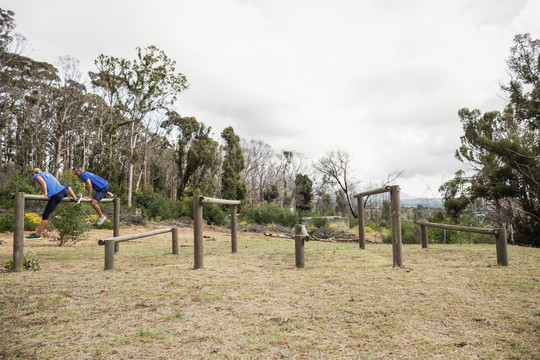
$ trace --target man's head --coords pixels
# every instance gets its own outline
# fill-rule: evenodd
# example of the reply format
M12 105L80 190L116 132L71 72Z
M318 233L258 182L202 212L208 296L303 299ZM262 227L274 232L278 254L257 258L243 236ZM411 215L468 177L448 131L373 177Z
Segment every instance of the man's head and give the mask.
M82 167L78 167L74 169L74 172L76 176L80 178L80 177L83 172L84 171Z

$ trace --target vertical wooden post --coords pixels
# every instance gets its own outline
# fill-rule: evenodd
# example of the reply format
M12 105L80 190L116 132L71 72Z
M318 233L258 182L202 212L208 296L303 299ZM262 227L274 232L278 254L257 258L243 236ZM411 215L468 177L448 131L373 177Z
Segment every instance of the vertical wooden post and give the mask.
M391 206L392 220L392 236L393 258L393 266L403 267L402 260L402 246L401 223L400 204L400 200L399 185L391 186L390 187Z
M361 249L365 249L365 224L364 222L365 218L365 214L363 197L361 196L357 198L358 206L358 220L359 242L359 248Z
M304 242L305 243L303 235L295 235L295 251L296 267L300 268L304 268L305 266Z
M23 261L24 239L24 220L25 204L24 193L20 192L16 192L14 199L14 230L13 253L13 272L19 272L23 271Z
M114 258L115 254L114 250L115 246L115 240L111 239L108 239L104 241L105 243L105 247L104 245L105 251L105 259L104 270L113 270L114 268Z
M420 229L421 239L422 248L428 248L428 230L427 226L423 225L420 225Z
M497 261L499 265L504 266L508 266L508 255L507 246L506 229L504 228L498 228L496 234L495 233L496 241Z
M174 254L178 254L178 228L172 228L172 253Z
M194 231L194 269L199 269L203 268L203 235L202 231L203 221L203 210L201 201L199 196L194 196L193 201L193 209Z
M236 205L230 205L231 226L231 241L232 253L237 253L237 222L236 209Z
M118 198L114 198L113 202L114 208L113 213L114 211L113 220L113 237L119 237L120 235L120 199ZM119 251L119 243L115 241L114 247L114 251L115 253Z

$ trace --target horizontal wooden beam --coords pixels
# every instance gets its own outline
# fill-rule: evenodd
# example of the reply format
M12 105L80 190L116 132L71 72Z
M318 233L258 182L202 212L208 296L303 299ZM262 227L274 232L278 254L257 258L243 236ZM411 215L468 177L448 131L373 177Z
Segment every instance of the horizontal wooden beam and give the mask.
M460 231L485 234L494 235L498 234L498 229L490 228L484 228L453 225L434 223L428 222L424 220L419 220L415 222L418 225L430 227L439 228L450 230Z
M27 200L47 201L51 200L49 198L43 195L25 194L23 194L24 199ZM77 202L69 196L62 199L62 202ZM115 201L114 200L113 198L105 198L99 201L102 203L111 202ZM81 202L85 202L89 203L93 200L91 199L81 199ZM10 198L14 198L15 194L11 193Z
M388 192L390 192L390 186L386 186L384 187L383 187L360 193L352 196L355 198L357 198L372 195Z
M152 231L141 233L133 234L117 237L106 238L98 240L98 245L104 245L107 240L113 240L116 242L120 242L132 240L156 235L173 231L173 228L163 228L165 229L160 229Z
M231 200L214 198L206 197L202 197L202 196L198 199L203 203L210 203L228 205L238 205L242 202L239 200Z

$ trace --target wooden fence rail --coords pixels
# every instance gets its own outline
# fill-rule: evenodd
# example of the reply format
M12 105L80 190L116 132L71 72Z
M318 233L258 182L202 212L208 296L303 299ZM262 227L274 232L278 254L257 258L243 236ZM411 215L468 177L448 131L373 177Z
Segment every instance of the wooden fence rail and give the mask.
M392 242L393 262L393 266L403 267L402 256L402 242L401 221L400 198L400 192L399 185L395 185L393 186L388 186L364 192L354 195L358 203L358 218L359 240L359 245L360 249L365 249L365 225L364 220L365 216L364 203L364 197L381 193L390 192L391 206L392 232Z
M236 211L237 207L241 202L238 200L233 200L219 199L200 196L194 196L193 199L194 241L194 269L203 269L203 203L210 203L226 205L230 205L231 229L231 253L237 253L237 220Z
M502 266L508 266L508 255L506 233L506 228L483 228L452 225L433 223L423 220L419 220L415 223L420 226L420 233L422 248L428 248L428 233L427 228L429 227L440 228L448 230L460 231L493 235L495 237L497 257L497 263Z
M23 271L24 234L24 226L25 204L25 200L44 201L49 201L48 197L41 195L26 194L21 192L13 194L9 197L14 199L14 220L13 255L13 272L19 272ZM116 198L108 198L106 199L102 199L101 202L113 202L114 206L113 227L113 236L118 237L120 234L119 228L120 208L120 199ZM62 200L62 202L76 202L71 197L67 197ZM81 202L91 202L91 199L81 199ZM118 252L118 244L116 244L114 250Z
M105 245L105 257L104 270L114 270L114 264L115 246L117 243L156 235L171 232L172 234L172 254L178 254L178 228L165 228L152 231L141 233L126 235L118 237L106 238L98 240L98 245Z

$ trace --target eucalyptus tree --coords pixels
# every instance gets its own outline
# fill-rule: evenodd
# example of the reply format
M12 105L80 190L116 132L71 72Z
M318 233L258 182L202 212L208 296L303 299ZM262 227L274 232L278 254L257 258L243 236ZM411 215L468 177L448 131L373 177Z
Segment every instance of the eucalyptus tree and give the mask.
M180 73L176 73L175 62L171 59L161 50L154 46L150 46L144 49L137 47L137 53L135 59L129 60L104 55L100 55L95 62L98 71L89 73L94 86L100 89L106 96L111 110L110 121L118 120L126 129L128 151L126 157L128 168L128 206L131 206L133 187L133 174L137 153L137 149L140 132L144 119L154 113L167 111L175 102L179 93L188 88L186 77Z

